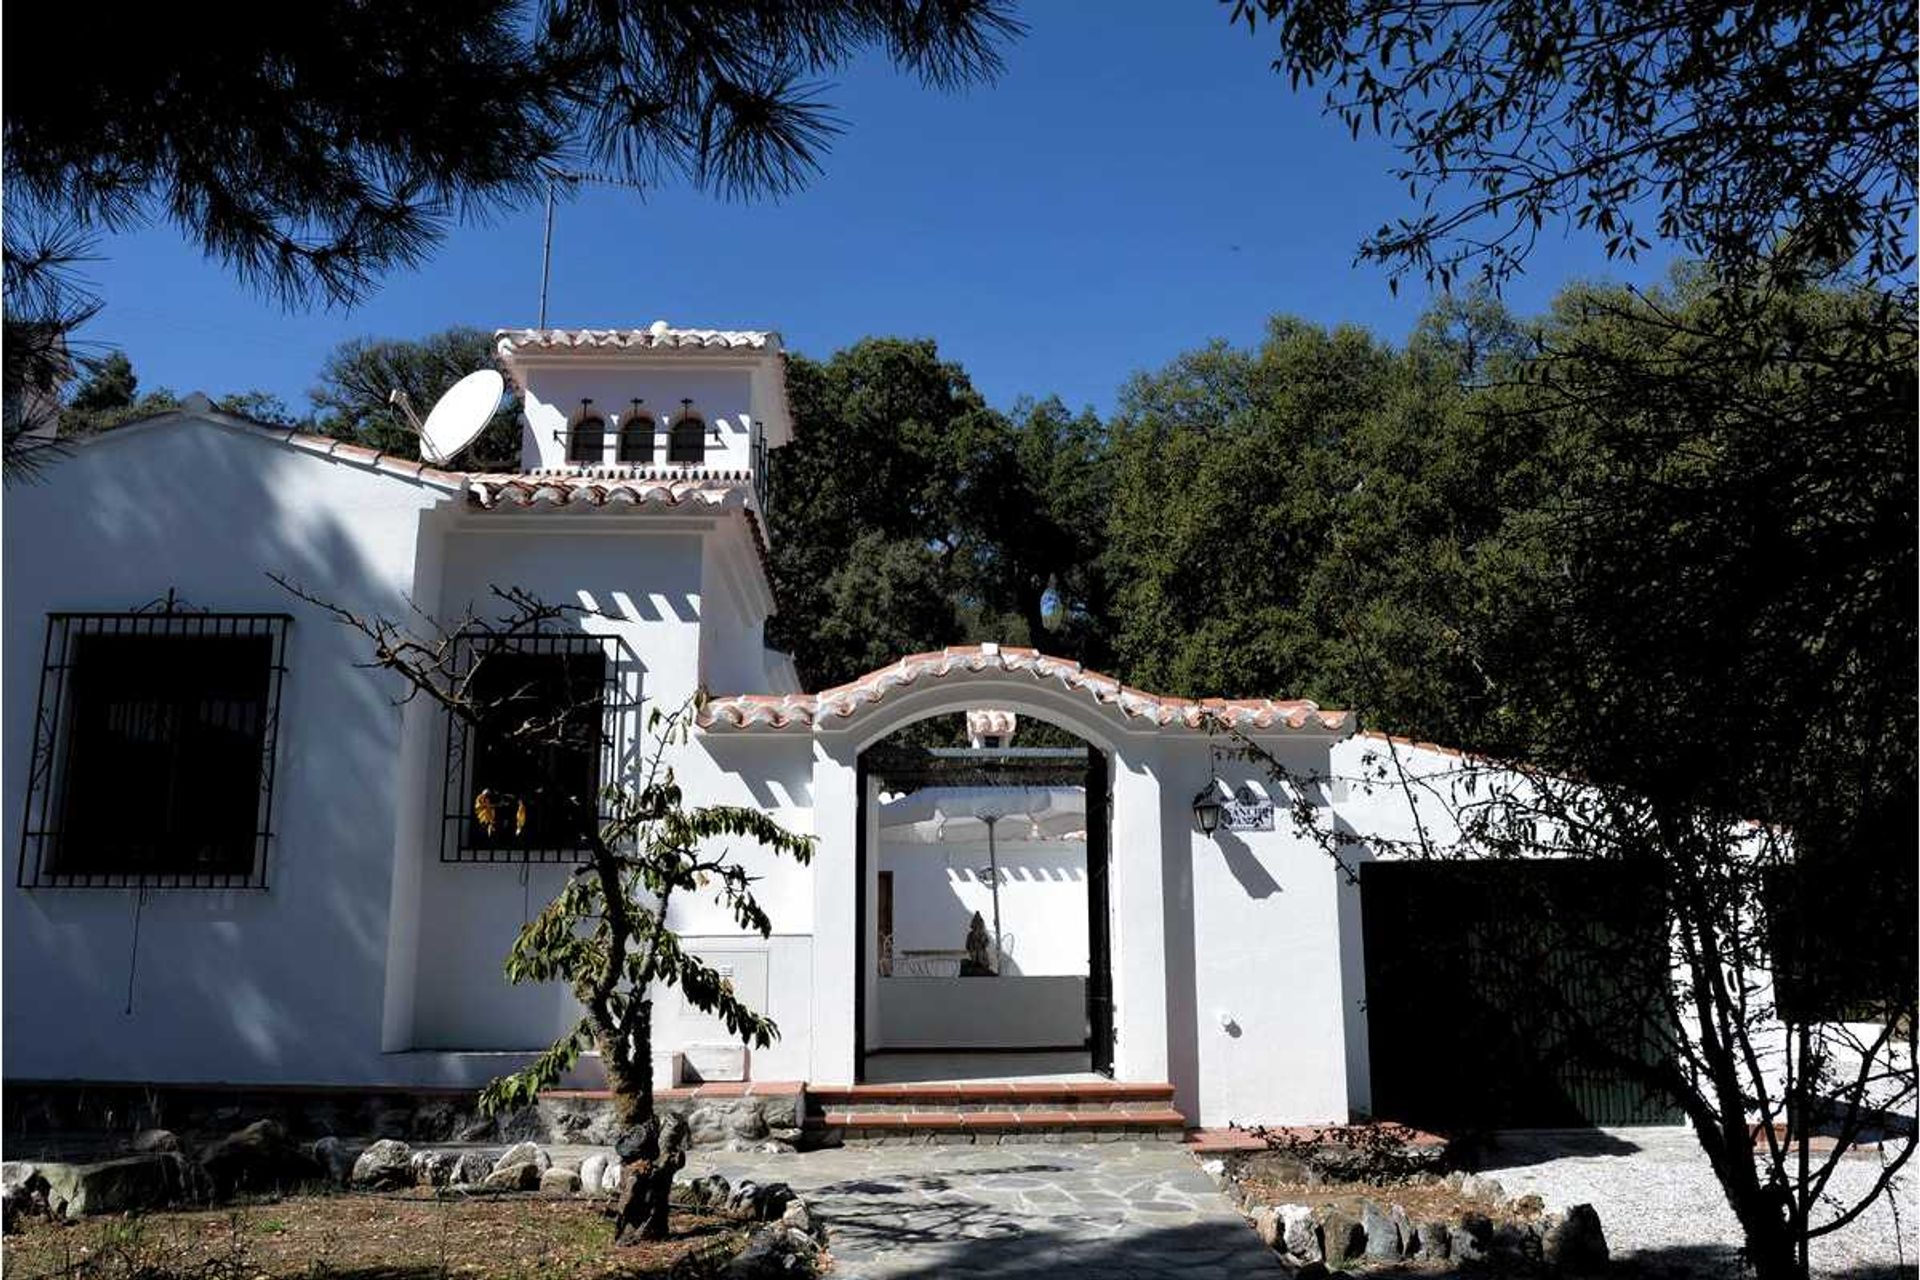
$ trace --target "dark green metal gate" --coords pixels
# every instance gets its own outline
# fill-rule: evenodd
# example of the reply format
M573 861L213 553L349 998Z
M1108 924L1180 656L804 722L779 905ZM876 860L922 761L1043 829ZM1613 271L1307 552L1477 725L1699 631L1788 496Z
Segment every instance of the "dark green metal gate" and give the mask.
M1657 889L1644 878L1618 866L1575 861L1374 862L1361 869L1372 1102L1375 1115L1438 1131L1674 1123L1679 1114L1664 1097L1653 1096L1604 1057L1624 1045L1645 1060L1655 1049L1666 947L1664 915Z

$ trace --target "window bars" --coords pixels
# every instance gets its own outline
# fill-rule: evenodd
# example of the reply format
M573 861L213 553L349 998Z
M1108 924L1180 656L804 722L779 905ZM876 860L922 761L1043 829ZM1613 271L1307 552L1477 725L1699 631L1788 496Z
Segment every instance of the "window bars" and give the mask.
M272 819L277 734L290 614L189 612L177 609L170 595L161 611L58 613L49 615L28 772L19 874L22 887L264 889Z
M633 704L624 693L616 638L576 634L510 636L471 634L458 637L456 676L475 704L476 716L448 714L440 860L458 863L575 863L591 858L590 836L610 818L602 789L620 775L626 713Z
M701 465L705 463L707 426L704 420L687 410L672 423L669 430L667 462L673 464Z
M567 441L567 460L571 465L599 466L605 463L605 448L608 431L606 420L591 408L583 408L582 415L569 427ZM582 405L590 405L590 400Z

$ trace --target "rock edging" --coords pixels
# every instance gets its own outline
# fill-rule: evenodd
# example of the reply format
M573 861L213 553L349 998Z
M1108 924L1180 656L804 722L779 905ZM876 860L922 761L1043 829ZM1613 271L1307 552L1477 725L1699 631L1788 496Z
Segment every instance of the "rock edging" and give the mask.
M1598 1213L1591 1204L1576 1204L1562 1213L1548 1213L1536 1196L1509 1198L1496 1180L1475 1174L1426 1175L1418 1185L1445 1185L1488 1210L1470 1209L1455 1220L1417 1219L1393 1199L1393 1186L1381 1186L1360 1201L1358 1217L1340 1210L1294 1203L1270 1204L1259 1199L1223 1161L1209 1161L1204 1167L1223 1184L1262 1240L1297 1277L1324 1276L1331 1271L1396 1266L1405 1261L1485 1264L1497 1269L1544 1270L1554 1276L1581 1277L1605 1274L1611 1256Z

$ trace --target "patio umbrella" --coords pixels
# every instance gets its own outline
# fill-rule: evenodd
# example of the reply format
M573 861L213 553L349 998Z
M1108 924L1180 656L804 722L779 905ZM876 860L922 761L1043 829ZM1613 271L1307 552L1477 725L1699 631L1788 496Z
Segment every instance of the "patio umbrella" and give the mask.
M990 840L989 815L994 823L1006 820L1026 829L1018 834L1031 839L1059 839L1085 830L1085 797L1082 789L1070 787L955 787L951 788L925 788L884 803L880 809L880 825L892 839L920 843L981 843Z

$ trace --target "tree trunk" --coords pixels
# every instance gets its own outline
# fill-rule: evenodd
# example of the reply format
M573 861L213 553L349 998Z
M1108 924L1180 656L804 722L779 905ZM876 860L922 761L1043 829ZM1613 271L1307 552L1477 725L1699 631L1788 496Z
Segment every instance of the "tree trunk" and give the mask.
M616 1244L625 1245L668 1238L669 1198L674 1178L685 1163L684 1126L654 1116L622 1136L619 1151L625 1161L621 1184L621 1195L616 1217Z
M1742 1222L1747 1260L1757 1280L1805 1280L1808 1273L1799 1264L1796 1240L1783 1219L1781 1205L1772 1202L1735 1208Z
M660 1117L655 1111L652 1073L650 1003L641 1004L631 1040L609 1059L608 1075L621 1128L615 1147L623 1162L620 1199L616 1217L616 1245L667 1239L669 1227L670 1193L675 1176L684 1165L687 1131L684 1122L674 1116Z

